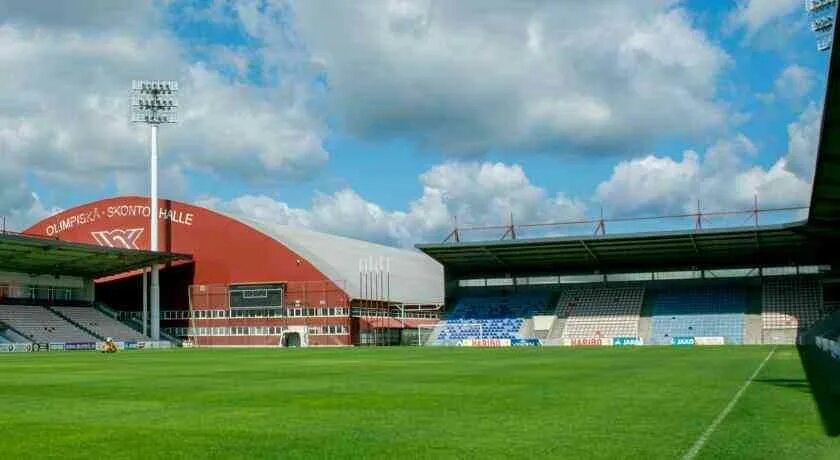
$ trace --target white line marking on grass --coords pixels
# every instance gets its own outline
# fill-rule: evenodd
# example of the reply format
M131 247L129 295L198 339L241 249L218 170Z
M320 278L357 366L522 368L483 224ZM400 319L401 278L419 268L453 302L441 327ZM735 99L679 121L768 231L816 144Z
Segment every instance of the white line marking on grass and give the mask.
M681 458L684 460L690 460L694 459L704 446L710 437L735 406L746 390L752 382L758 375L775 352L776 348L774 347L760 364L752 375L747 379L727 405L707 428L692 446L690 450Z

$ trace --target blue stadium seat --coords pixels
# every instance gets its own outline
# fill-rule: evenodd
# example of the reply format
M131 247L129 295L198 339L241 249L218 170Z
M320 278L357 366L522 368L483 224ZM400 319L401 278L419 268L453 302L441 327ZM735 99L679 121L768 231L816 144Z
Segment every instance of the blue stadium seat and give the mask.
M518 333L526 319L545 310L549 299L547 294L530 294L513 294L506 296L466 297L459 299L454 308L442 325L437 339L438 343L446 343L469 339L487 338L494 339L509 339L518 338Z
M746 289L735 287L702 287L698 288L667 289L653 293L652 308L652 327L651 344L670 344L673 337L723 337L726 343L742 344L744 336L744 316L749 304L749 297Z

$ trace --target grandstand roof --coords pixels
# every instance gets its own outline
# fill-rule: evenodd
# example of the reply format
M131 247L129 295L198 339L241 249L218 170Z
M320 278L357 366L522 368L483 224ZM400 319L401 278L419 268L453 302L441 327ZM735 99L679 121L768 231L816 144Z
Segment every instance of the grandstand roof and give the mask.
M681 270L706 268L808 265L824 263L829 253L818 238L811 238L804 223L758 227L613 235L568 236L564 237L418 245L418 248L443 264L450 274L459 276L520 273L539 274Z
M840 54L833 51L829 61L828 75L821 131L818 147L817 157L809 219L809 223L822 230L835 229L840 225L840 106L840 75L838 75ZM836 27L834 31L834 43L840 43L840 28Z
M191 255L162 252L155 252L104 247L96 245L70 242L49 238L29 236L14 233L2 232L0 236L0 270L20 273L77 276L85 278L98 278L149 266L155 263L162 264L179 260L189 260Z
M434 304L443 302L443 268L439 263L416 251L401 249L286 225L265 225L255 221L229 216L275 239L306 259L331 279L345 281L345 291L353 298L359 297L360 289L360 260L372 258L376 263L381 258L390 261L390 300L408 304Z

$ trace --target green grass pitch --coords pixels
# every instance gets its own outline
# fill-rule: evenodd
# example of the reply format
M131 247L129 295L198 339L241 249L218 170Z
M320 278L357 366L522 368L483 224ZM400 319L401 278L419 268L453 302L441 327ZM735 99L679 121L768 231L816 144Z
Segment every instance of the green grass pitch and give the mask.
M525 349L397 348L341 349L217 349L138 351L107 355L86 352L0 355L0 458L390 458L588 458L679 459L691 447L768 354L770 347L675 348L661 347L577 349L559 348ZM795 347L780 347L705 445L697 458L840 459L840 436L832 435L825 427Z

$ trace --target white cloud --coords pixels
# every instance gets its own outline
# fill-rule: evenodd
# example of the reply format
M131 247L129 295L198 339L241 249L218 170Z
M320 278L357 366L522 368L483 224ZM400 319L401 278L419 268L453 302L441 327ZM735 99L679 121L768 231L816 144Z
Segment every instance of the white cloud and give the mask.
M753 36L763 28L783 18L800 9L804 12L803 2L800 0L742 0L730 16L730 21L733 26L745 28L748 35Z
M319 170L329 158L323 146L327 124L312 108L312 88L293 75L282 75L266 86L251 85L200 62L194 62L179 42L166 32L158 2L117 2L90 0L48 8L39 3L0 1L0 68L15 70L0 72L0 156L6 169L22 172L15 179L24 183L31 175L59 191L80 185L88 187L116 187L118 191L144 192L147 167L148 128L128 124L128 86L134 78L173 78L181 80L182 123L161 128L161 172L175 182L164 183L164 191L183 192L186 174L197 170L219 176L272 181L307 176ZM25 206L30 200L28 192L0 200L0 215ZM242 68L247 57L234 50L217 50L225 59Z
M816 76L815 72L810 69L794 64L785 68L776 79L774 84L775 92L783 98L793 101L800 101L810 92L814 85Z
M814 170L816 165L817 147L821 127L822 109L812 102L796 121L787 126L788 138L788 150L785 160L787 169L810 183L813 179Z
M693 211L699 199L706 210L738 210L751 208L757 194L762 207L779 207L804 204L809 200L819 134L820 112L813 104L788 126L789 141L788 152L767 169L757 166L748 166L757 154L757 147L744 135L719 141L709 147L702 156L692 151L686 151L680 161L653 155L620 162L614 169L610 178L599 185L595 195L596 201L602 203L615 214L634 215L648 213Z
M705 132L725 124L725 107L716 99L717 80L730 58L692 23L690 15L669 1L599 2L571 2L539 1L526 3L494 1L435 2L419 0L368 1L364 2L293 1L296 35L304 44L313 68L322 68L328 81L327 97L343 125L355 135L372 139L407 138L449 153L478 153L494 150L541 150L606 148L619 151L647 144L661 136ZM260 18L283 13L286 3L247 3L238 10L249 32L269 43L282 43L285 49L295 44L286 30L266 27Z
M292 225L389 244L409 247L416 243L441 240L451 228L455 215L462 222L478 225L498 225L507 221L511 211L519 222L536 222L578 219L584 214L585 205L561 194L551 196L543 189L531 183L520 166L497 163L471 163L450 162L433 167L419 177L423 187L423 195L411 202L406 210L389 211L367 200L348 188L329 195L318 195L309 208L294 208L283 202L267 196L244 195L228 201L211 198L199 203L271 225Z
M0 193L0 206L5 211L0 216L3 220L3 230L12 231L22 231L32 223L40 220L48 216L61 211L59 207L47 207L35 192L28 191L28 188L21 182L16 183L3 181L6 185ZM0 174L0 179L3 179L3 174Z
M686 194L694 185L700 169L700 159L694 151L687 151L680 162L667 157L659 157L652 155L621 162L615 167L609 180L598 185L596 192L597 200L606 204L613 214L638 215L654 210L669 212L681 211L685 205Z
M771 104L779 100L786 101L796 105L802 102L808 95L813 88L817 77L816 73L811 69L795 64L791 64L783 69L776 78L773 85L773 91L756 94L757 99L767 104Z

